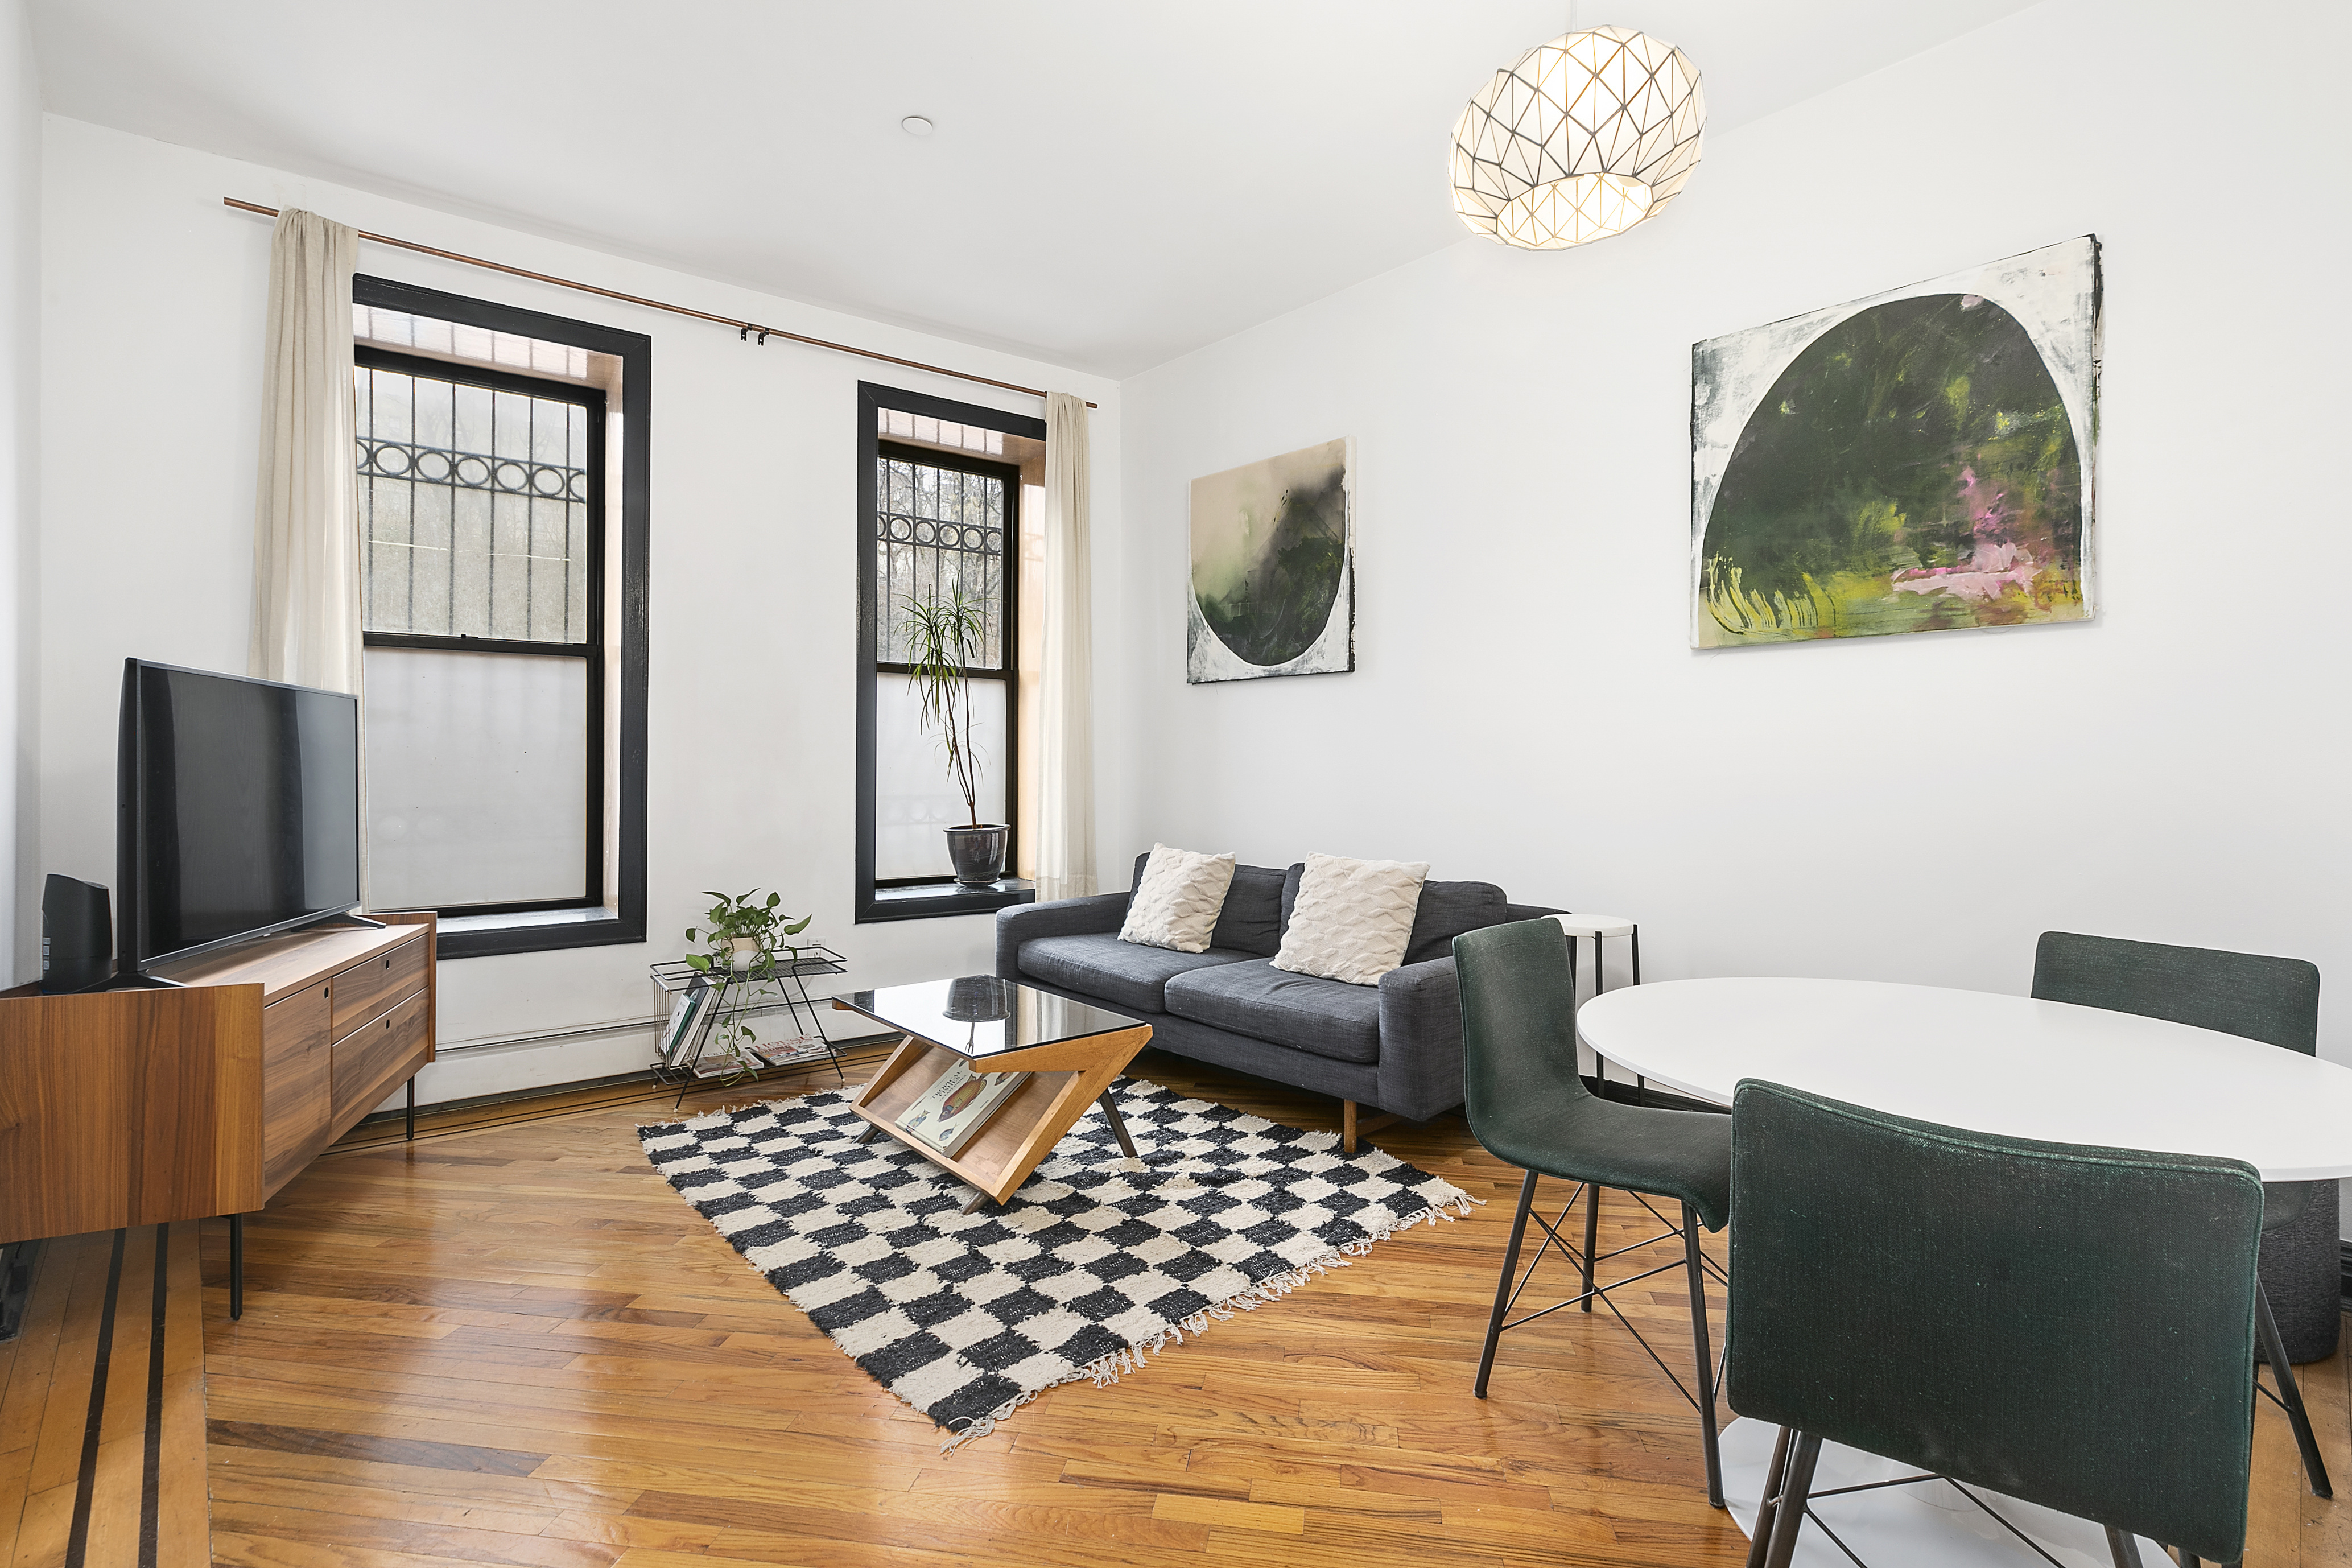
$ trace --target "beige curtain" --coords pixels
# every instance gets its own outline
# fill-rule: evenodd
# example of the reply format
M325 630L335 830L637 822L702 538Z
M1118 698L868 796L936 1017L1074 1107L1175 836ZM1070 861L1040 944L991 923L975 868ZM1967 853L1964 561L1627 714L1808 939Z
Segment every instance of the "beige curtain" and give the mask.
M1045 488L1045 578L1037 879L1040 900L1091 895L1096 892L1091 681L1088 412L1083 397L1056 392L1048 396Z
M357 245L356 231L306 212L287 208L278 218L272 239L255 536L255 572L248 673L257 677L356 693L362 687L361 564L355 500L352 281Z

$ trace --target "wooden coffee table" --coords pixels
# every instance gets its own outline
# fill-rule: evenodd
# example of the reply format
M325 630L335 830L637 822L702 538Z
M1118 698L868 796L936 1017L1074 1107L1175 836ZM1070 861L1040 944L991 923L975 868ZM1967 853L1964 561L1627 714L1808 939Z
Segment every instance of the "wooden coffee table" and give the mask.
M1114 1081L1153 1035L1150 1024L994 976L971 976L844 994L833 998L835 1006L859 1013L906 1037L898 1047L858 1093L852 1110L871 1125L866 1138L886 1133L977 1191L966 1214L986 1202L1004 1203L1094 1101L1102 1104L1123 1153L1136 1153L1109 1089ZM981 1073L1025 1072L1033 1075L994 1113L973 1141L950 1158L899 1130L898 1117L961 1058Z

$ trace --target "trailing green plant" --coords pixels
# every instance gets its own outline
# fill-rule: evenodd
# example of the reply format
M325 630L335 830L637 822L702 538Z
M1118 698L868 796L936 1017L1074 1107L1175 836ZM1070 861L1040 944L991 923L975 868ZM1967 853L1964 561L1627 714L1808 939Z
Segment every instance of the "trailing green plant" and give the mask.
M687 941L702 944L703 951L688 953L686 963L696 971L755 980L772 979L778 952L786 955L787 965L797 961L798 948L780 940L802 933L813 921L813 914L794 920L780 913L781 895L771 891L762 901L756 888L738 896L705 890L715 900L700 926L686 929ZM721 1013L713 1029L711 1039L744 1073L758 1070L748 1051L756 1036L740 1010ZM733 964L736 940L748 938L758 944L752 964L738 972Z
M988 630L985 608L958 589L927 595L906 595L903 625L909 651L908 685L920 700L920 723L939 730L951 784L965 799L970 824L977 827L978 760L973 745L971 688L965 670L982 659Z

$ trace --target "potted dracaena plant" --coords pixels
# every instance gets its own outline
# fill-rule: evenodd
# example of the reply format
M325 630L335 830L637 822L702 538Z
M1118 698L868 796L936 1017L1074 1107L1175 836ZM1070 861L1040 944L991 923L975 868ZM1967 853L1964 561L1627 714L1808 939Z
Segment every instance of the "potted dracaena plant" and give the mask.
M987 615L982 605L958 590L907 597L904 626L909 658L908 684L920 701L920 723L938 731L950 783L964 799L968 823L944 828L956 882L966 887L987 887L1001 879L1008 838L1007 825L981 823L977 808L979 762L973 738L971 689L966 668L982 661L987 640Z
M788 965L797 960L798 950L779 939L797 935L812 922L814 914L794 920L778 912L782 895L771 891L762 901L756 888L739 896L704 890L714 901L702 925L686 930L687 941L702 944L703 951L688 954L686 962L693 969L719 977L722 987L730 975L754 981L772 977L780 952ZM748 1052L755 1034L740 1011L722 1013L712 1040L744 1072L757 1069Z

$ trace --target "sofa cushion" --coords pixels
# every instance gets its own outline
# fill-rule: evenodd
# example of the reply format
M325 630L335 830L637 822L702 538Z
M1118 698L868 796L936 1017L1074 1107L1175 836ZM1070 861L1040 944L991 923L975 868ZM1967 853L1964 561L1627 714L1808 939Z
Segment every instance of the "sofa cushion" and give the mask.
M1284 890L1285 873L1279 868L1236 865L1211 940L1211 950L1232 950L1255 956L1270 956L1278 950L1286 912ZM1139 888L1142 874L1150 857L1148 852L1137 857L1133 887Z
M1021 944L1016 960L1022 973L1062 990L1097 997L1116 1007L1151 1013L1165 1012L1163 989L1171 977L1206 967L1232 965L1250 959L1251 954L1213 948L1199 954L1129 943L1108 932L1040 938Z
M1428 863L1361 859L1310 853L1274 966L1292 973L1319 976L1360 985L1375 985L1381 975L1402 965L1429 867Z
M1511 909L1505 890L1493 884L1472 881L1426 881L1423 885L1404 960L1409 964L1451 956L1451 942L1457 935L1509 921Z
M1425 880L1403 963L1409 964L1450 956L1452 937L1470 931L1551 912L1540 910L1529 914L1515 914L1503 889L1483 882L1452 882ZM1287 932L1306 865L1302 862L1292 865L1284 875L1276 932Z
M1338 1060L1371 1064L1379 1058L1379 989L1276 970L1267 959L1189 971L1166 982L1164 1010L1180 1017Z
M1190 851L1155 843L1142 876L1137 880L1118 937L1123 941L1189 953L1204 952L1215 944L1211 938L1233 879L1236 858L1232 853L1215 854Z

